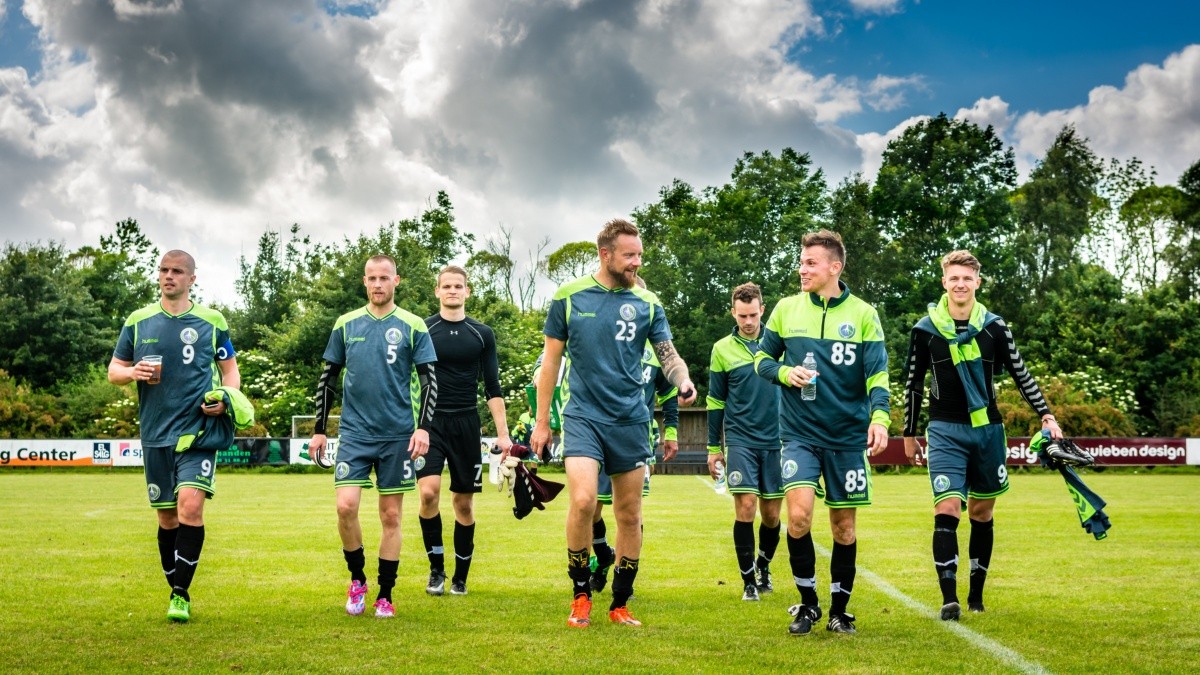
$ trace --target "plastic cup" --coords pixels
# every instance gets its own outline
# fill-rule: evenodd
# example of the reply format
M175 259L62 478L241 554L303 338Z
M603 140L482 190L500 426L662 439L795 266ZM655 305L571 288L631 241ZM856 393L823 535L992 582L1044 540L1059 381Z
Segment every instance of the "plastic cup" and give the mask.
M149 385L156 385L161 382L162 364L162 355L146 355L142 360L148 363L152 366L153 370L152 374L146 382Z

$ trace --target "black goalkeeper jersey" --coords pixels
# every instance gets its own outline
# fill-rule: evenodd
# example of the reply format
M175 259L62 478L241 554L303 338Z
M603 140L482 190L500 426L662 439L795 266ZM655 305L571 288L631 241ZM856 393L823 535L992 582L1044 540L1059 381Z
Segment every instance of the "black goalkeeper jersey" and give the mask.
M424 319L437 355L437 378L438 390L436 415L458 413L477 410L478 400L478 382L483 379L486 399L502 397L503 393L500 385L495 337L491 327L468 316L460 321L450 321L436 314Z

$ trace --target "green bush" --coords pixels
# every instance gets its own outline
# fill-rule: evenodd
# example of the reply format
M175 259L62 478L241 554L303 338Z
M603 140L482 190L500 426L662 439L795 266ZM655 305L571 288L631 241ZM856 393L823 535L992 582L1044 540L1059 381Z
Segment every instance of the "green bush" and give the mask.
M1171 379L1162 387L1155 411L1159 426L1159 432L1167 436L1200 437L1200 374L1189 373L1181 377Z
M1037 377L1040 386L1065 435L1085 437L1125 437L1138 435L1134 419L1136 401L1132 391L1120 380L1105 376L1096 368L1080 372ZM1040 418L1028 405L1011 379L1006 377L997 381L997 402L1007 433L1016 436L1032 435L1042 428Z
M19 382L4 370L0 370L0 438L14 438L59 437L63 435L62 424L65 413L58 398L50 394L35 390L23 383Z

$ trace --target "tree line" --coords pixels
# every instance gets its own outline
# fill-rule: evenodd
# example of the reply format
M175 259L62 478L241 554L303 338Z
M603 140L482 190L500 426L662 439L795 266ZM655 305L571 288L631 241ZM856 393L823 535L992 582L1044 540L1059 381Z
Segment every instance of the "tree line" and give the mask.
M890 359L895 434L899 432L909 328L941 294L939 258L951 249L970 248L984 265L980 301L1007 319L1068 435L1200 435L1200 160L1173 185L1158 184L1155 171L1136 160L1101 159L1072 127L1064 127L1025 180L1019 183L1014 156L992 129L942 115L915 124L887 146L874 182L857 173L832 186L808 154L789 148L745 154L736 160L728 183L698 189L678 179L660 189L657 200L630 209L645 246L642 275L664 303L679 350L704 394L710 345L731 330L729 291L747 280L762 285L769 309L779 298L798 291L799 240L805 232L824 227L840 232L847 244L846 284L880 311ZM258 435L290 435L292 415L309 415L322 352L336 316L363 304L362 263L373 253L392 254L402 275L395 301L420 316L435 313L435 272L448 262L465 260L473 289L467 311L495 328L510 417L525 411L524 388L542 344L545 301L535 296L540 279L561 283L595 269L595 242L572 242L550 252L548 236L523 256L514 253L508 228L480 242L457 227L450 195L440 191L421 213L336 242L316 242L298 225L261 235L253 258L241 257L233 307L217 306L229 320L246 391L258 407ZM59 243L7 243L0 257L0 437L127 437L136 435L136 390L109 385L104 371L122 322L129 313L157 298L156 270L160 249L128 218L93 245L69 251ZM998 391L1010 434L1035 431L1038 422L1009 384Z

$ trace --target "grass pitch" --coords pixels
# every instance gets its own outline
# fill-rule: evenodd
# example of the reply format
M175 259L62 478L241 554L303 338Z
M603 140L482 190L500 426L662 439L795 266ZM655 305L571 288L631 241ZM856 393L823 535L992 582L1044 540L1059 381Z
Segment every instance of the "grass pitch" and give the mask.
M564 498L518 522L511 514L511 500L488 488L477 500L476 552L466 597L431 598L423 592L427 574L413 494L404 500L404 545L392 621L344 615L346 576L337 538L330 475L225 472L218 477L218 497L207 505L207 540L195 582L192 623L172 626L164 617L169 593L158 566L154 521L139 473L0 473L0 662L6 672L35 672L532 671L619 672L679 671L948 672L1190 672L1200 648L1200 629L1190 616L1200 602L1200 532L1192 521L1200 508L1200 475L1089 474L1085 480L1107 499L1114 527L1107 541L1096 542L1080 528L1062 481L1056 474L1018 473L997 511L996 543L983 615L965 614L960 631L931 618L940 601L930 555L932 519L927 476L920 474L875 476L875 506L859 513L859 573L849 611L857 615L858 636L839 636L818 629L805 638L788 637L786 608L799 598L790 580L785 541L772 567L777 589L758 603L743 603L732 547L732 502L696 476L656 476L646 507L646 543L631 609L646 625L636 630L607 623L608 591L596 597L591 629L566 628L570 591L565 571ZM363 516L372 588L379 529L372 492L366 493ZM831 546L824 509L819 506L814 531L819 547ZM818 587L827 610L828 558L818 555ZM449 498L442 500L448 563L452 566ZM965 562L968 526L960 527L960 551ZM966 564L961 565L960 596L966 598Z

